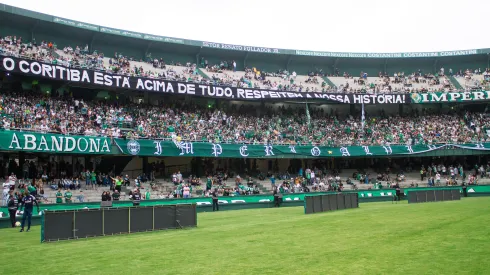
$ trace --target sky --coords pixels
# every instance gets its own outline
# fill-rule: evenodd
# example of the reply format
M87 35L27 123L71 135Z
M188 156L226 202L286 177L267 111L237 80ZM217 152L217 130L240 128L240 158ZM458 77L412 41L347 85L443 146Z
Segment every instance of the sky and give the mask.
M447 0L420 0L400 1L372 0L368 1L350 0L324 1L318 0L303 1L249 0L245 1L221 0L162 0L116 1L87 0L79 1L40 0L0 0L1 3L92 24L149 34L229 44L275 48L341 52L426 52L490 48L489 24L487 18L490 7L490 0L467 0L463 1Z

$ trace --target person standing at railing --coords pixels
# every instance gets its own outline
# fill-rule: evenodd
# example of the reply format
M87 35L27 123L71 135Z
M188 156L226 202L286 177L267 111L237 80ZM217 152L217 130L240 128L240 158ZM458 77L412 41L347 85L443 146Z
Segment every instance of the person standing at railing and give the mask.
M141 194L139 190L140 189L135 189L132 195L133 202L133 206L139 206L140 204L141 198Z
M61 187L56 194L56 203L59 204L63 203L63 195L61 191Z
M89 186L90 186L91 182L91 174L89 170L87 168L87 170L84 174L86 184L85 188L86 187L87 190Z
M210 191L212 187L212 183L213 184L211 176L209 175L207 178L206 187L206 191Z
M72 201L72 194L70 190L67 190L64 195L65 201L65 203L71 203Z
M116 190L112 193L112 197L113 201L119 201L120 199L120 193Z
M16 195L15 195L13 191L10 191L7 200L7 204L10 220L12 228L13 227L15 227L16 219L16 215L18 207L18 199Z
M214 189L214 190L211 195L212 195L212 202L213 208L213 212L215 211L219 211L218 197L218 193L217 189Z
M97 189L96 185L97 183L97 175L95 171L96 170L93 170L90 176L90 178L92 185L93 189Z
M280 194L281 194L278 188L274 188L273 194L274 198L274 207L280 207Z
M190 198L190 186L189 188L188 184L185 184L183 188L183 197L186 198Z

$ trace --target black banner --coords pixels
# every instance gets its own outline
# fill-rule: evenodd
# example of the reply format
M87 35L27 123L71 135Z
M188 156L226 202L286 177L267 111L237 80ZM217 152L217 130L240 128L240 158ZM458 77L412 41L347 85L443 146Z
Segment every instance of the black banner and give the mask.
M102 209L104 212L104 235L120 234L129 233L129 208L113 208L111 209Z
M98 209L86 209L75 212L75 238L83 238L88 237L99 236L103 235L103 212Z
M430 190L426 192L427 195L426 196L427 202L432 202L436 201L435 195L435 191L431 190Z
M197 217L196 204L181 204L176 206L176 220L177 226L182 227L193 227L197 226Z
M314 213L314 198L307 196L305 196L304 199L304 206L305 214L309 214Z
M435 200L438 201L442 201L443 199L443 190L434 190L435 196Z
M311 197L313 200L313 212L321 212L323 211L322 204L321 196L311 196Z
M337 210L340 210L345 209L345 205L344 194L337 194ZM348 195L347 193L346 195Z
M216 86L207 84L173 81L153 78L149 78L120 75L85 69L71 68L59 65L44 63L39 61L23 59L6 56L0 56L0 70L15 73L32 76L36 76L48 79L73 82L80 86L92 87L95 86L102 88L106 87L171 94L176 94L214 98L238 100L293 100L297 101L316 100L321 100L349 104L407 104L411 102L410 94L355 94L300 92L231 87L227 86Z
M147 231L153 230L153 207L132 207L134 208L130 208L130 232L134 232Z
M460 200L461 198L461 193L458 191L460 190L454 189L451 190L452 196L452 200Z
M180 204L178 205L150 206L145 207L113 208L84 209L56 211L46 211L43 217L42 232L42 242L56 241L66 239L74 239L108 235L174 228L197 227L197 213L196 204Z
M445 189L446 190L437 190L415 191L408 191L408 203L412 203L435 202L451 200L460 200L461 196L459 188L449 190Z
M322 212L338 210L354 208L359 208L358 199L358 193L340 193L338 194L314 195L306 195L304 198L304 208L305 214L317 213Z
M154 208L154 230L161 229L177 228L176 217L176 205L163 205Z
M329 208L331 211L338 210L337 196L335 195L331 195L327 197L329 205Z
M444 190L443 193L443 200L452 200L452 194L451 190Z
M43 234L44 232L43 241L56 241L62 239L74 239L74 232L73 228L74 224L74 214L72 211L68 212L54 212L46 211L44 215L44 227Z

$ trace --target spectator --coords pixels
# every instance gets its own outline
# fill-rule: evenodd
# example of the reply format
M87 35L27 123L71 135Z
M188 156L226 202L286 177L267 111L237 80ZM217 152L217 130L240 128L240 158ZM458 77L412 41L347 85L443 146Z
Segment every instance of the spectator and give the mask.
M65 203L71 203L72 201L72 194L70 190L68 190L70 189L66 190L65 195L64 193Z
M120 194L118 190L115 190L112 194L113 201L119 201L120 198Z
M63 201L63 195L61 191L61 187L60 190L59 188L56 194L56 202L57 204L61 204Z

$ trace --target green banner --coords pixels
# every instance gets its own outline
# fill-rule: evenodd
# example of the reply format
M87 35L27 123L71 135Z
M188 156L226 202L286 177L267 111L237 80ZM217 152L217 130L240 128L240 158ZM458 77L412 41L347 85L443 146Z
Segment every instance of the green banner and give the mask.
M199 46L203 47L220 49L227 50L243 51L248 52L266 53L273 54L294 54L294 51L290 50L274 48L260 47L250 46L221 43L199 41L198 44L200 44Z
M143 39L156 41L169 43L180 44L184 44L185 42L183 39L168 37L153 35L151 35L145 34L143 38Z
M95 25L90 24L72 20L56 17L54 17L53 20L54 23L57 23L67 25L69 26L81 28L93 31L99 31L99 27Z
M421 93L411 93L410 95L412 103L432 103L453 102L460 102L483 101L490 101L490 91L469 91L467 92L443 92Z
M0 131L0 151L18 151L48 153L91 154L118 154L138 156L173 156L229 158L313 158L336 157L386 157L419 154L437 150L457 148L464 149L485 151L490 150L490 143L455 144L419 145L354 146L335 147L331 146L297 145L249 144L237 144L217 143L158 140L140 140L112 139L105 137L79 136L13 131ZM112 146L114 141L116 146Z
M470 144L449 144L427 145L397 145L375 146L348 146L342 147L324 146L302 145L240 144L211 143L201 142L178 142L155 140L128 140L116 139L115 142L123 154L142 156L189 156L212 157L239 158L311 158L334 157L362 157L406 155L417 154L443 149L450 146L466 149L481 150L490 150L490 143Z
M131 32L123 30L111 28L104 27L100 27L100 32L109 33L111 34L125 36L134 38L138 38L143 39L144 37L144 35L140 33L135 32Z
M101 137L77 136L73 136L54 134L47 134L27 132L9 131L0 131L0 150L5 151L23 151L28 152L51 153L87 154L111 154L111 141L109 138Z
M411 52L389 53L363 53L341 52L334 52L314 51L296 50L296 55L298 55L324 57L352 58L415 58L438 57L443 57L460 56L469 55L480 54L488 52L487 49L473 49L469 50L448 51L434 52Z

